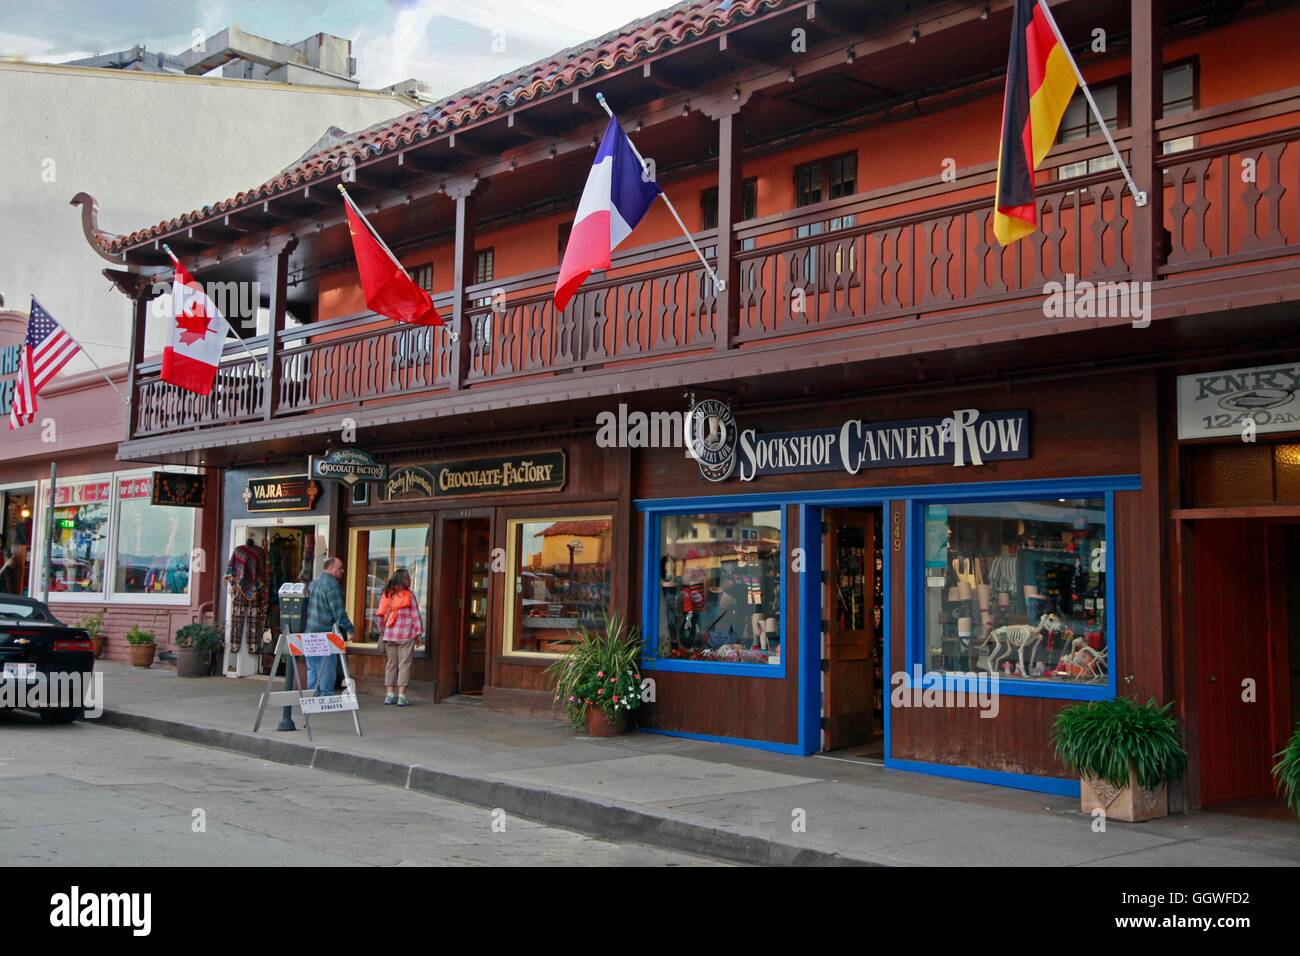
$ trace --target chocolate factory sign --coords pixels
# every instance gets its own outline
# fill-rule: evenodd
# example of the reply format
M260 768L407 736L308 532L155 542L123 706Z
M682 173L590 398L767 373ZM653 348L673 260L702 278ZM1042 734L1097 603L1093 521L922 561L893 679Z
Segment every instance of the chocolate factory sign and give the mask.
M394 500L492 494L507 494L559 490L564 486L566 475L566 459L564 451L545 451L533 454L506 456L393 468L381 489L381 500Z

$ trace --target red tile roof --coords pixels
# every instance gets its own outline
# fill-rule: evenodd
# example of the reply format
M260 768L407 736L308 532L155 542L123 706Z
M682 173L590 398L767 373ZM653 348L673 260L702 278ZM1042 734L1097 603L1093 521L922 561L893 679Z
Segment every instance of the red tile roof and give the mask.
M780 7L793 0L686 0L586 43L563 51L520 70L461 91L439 104L430 105L355 133L333 147L309 155L267 182L229 198L123 236L98 232L95 239L106 252L115 253L327 176L341 168L346 160L356 165L382 154L540 98L587 79L637 61L668 46L679 44L768 10Z

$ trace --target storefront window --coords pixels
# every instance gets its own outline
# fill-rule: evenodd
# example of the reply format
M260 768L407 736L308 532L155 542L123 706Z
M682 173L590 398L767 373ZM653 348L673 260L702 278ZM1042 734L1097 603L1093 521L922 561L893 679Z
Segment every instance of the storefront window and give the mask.
M720 663L781 664L781 517L779 509L760 511L661 516L659 523L658 606L658 657Z
M398 569L405 569L410 575L412 589L422 618L426 623L426 631L417 647L425 647L429 617L428 597L430 541L430 527L426 524L352 529L348 565L349 595L349 612L355 627L352 639L354 643L379 644L385 626L378 614L378 607L386 582Z
M194 537L194 510L189 508L151 505L152 476L117 478L119 503L114 591L119 594L168 595L185 595L189 593L191 550Z
M55 593L103 595L105 583L105 567L108 550L108 531L112 484L109 479L56 486L52 559L52 578L49 589Z
M935 672L995 672L1001 677L1048 683L1103 684L1108 682L1107 523L1104 498L933 504L924 507L924 667Z
M34 491L30 488L7 490L3 494L3 556L0 566L0 592L11 594L27 594L29 583L29 556L31 551L34 507Z
M515 599L507 602L505 634L507 653L562 654L574 639L577 627L598 627L609 608L613 530L613 517L600 516L541 520L512 520L507 523L509 575L506 592Z

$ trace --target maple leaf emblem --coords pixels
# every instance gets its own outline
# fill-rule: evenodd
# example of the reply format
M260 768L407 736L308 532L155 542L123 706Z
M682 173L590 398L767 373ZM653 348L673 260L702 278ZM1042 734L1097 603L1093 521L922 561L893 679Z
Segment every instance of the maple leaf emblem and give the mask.
M196 301L192 301L181 314L176 317L177 327L181 330L180 339L181 344L192 344L205 338L209 330L211 319L206 313L200 303Z

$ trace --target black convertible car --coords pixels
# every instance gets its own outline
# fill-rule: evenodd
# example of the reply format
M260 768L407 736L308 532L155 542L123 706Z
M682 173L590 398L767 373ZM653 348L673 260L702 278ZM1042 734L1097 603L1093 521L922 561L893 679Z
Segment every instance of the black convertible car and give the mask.
M0 595L0 708L20 707L38 712L44 720L63 723L76 719L83 711L84 691L93 675L94 651L88 632L79 628L66 626L55 617L44 603L33 599L11 595Z

